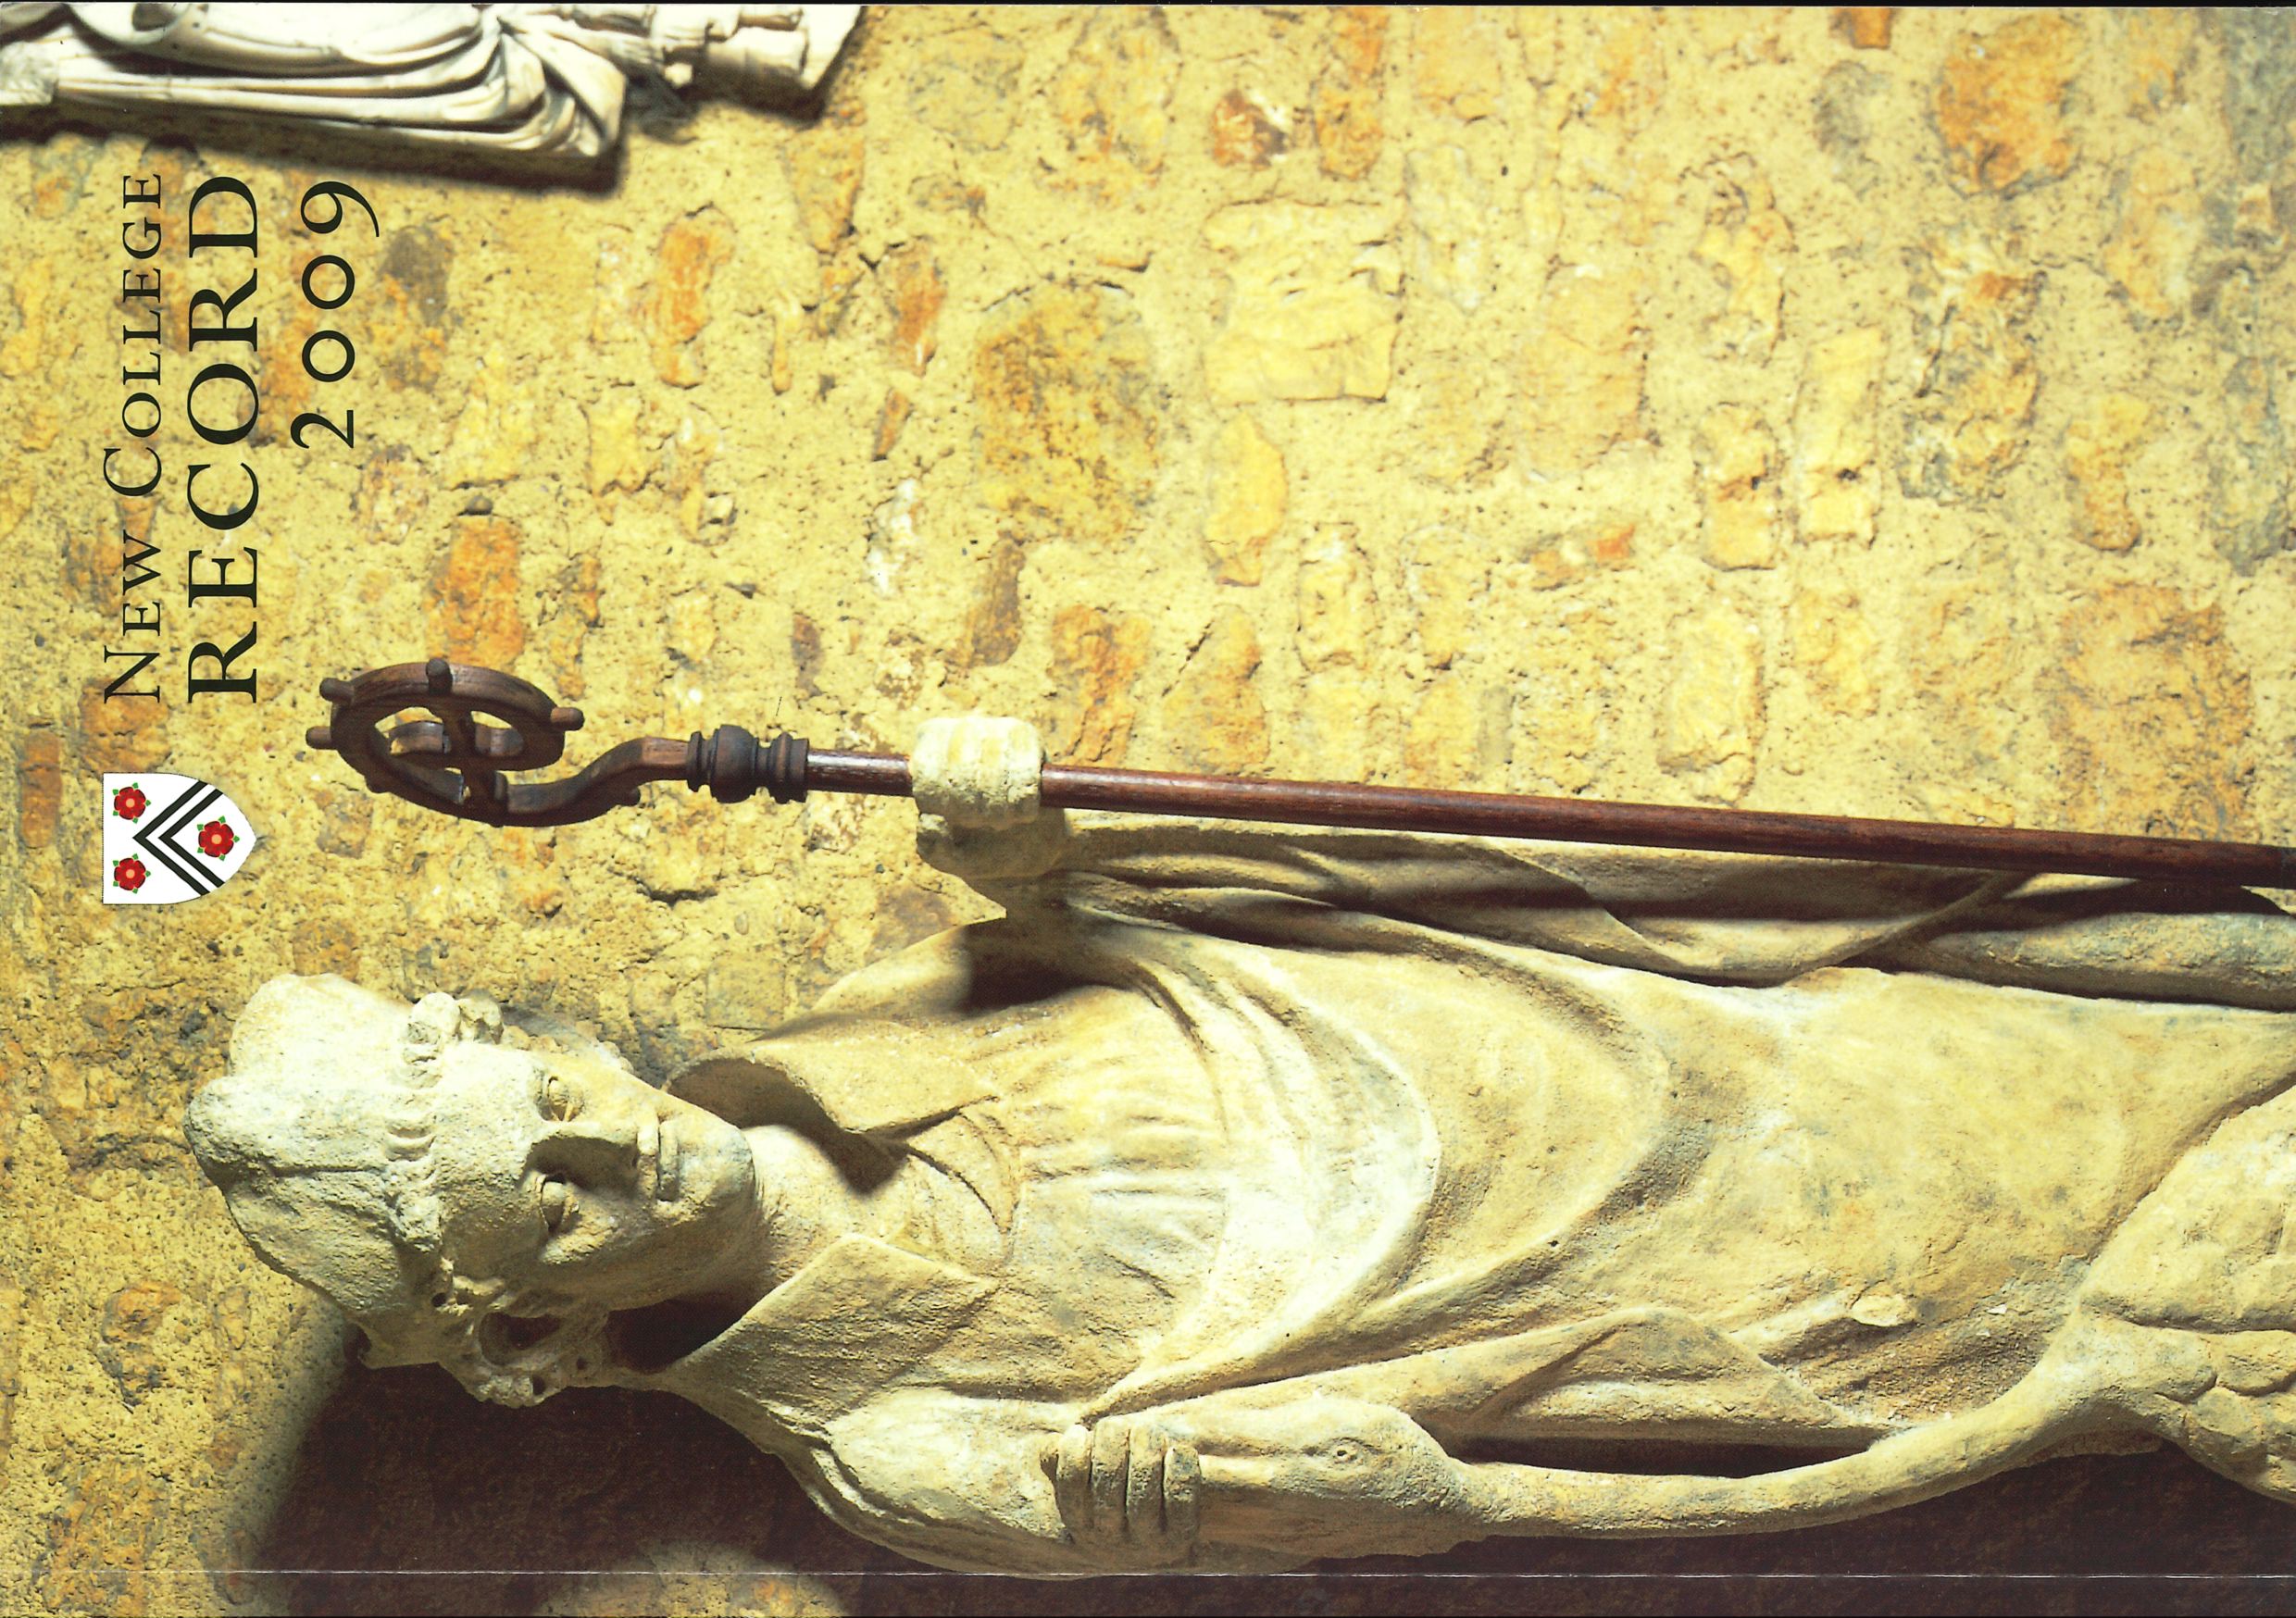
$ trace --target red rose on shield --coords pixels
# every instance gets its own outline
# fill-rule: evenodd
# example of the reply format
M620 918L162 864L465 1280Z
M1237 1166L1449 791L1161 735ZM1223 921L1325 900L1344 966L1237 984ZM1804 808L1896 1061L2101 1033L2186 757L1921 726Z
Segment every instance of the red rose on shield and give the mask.
M128 857L116 862L112 875L115 884L124 891L134 892L144 885L148 874L147 869L140 860L133 857Z
M228 855L235 844L235 834L227 823L218 818L205 824L199 828L198 846L201 853L211 859L220 860Z
M131 821L138 819L145 811L148 805L147 798L139 786L132 785L116 790L113 804L114 813L122 818Z

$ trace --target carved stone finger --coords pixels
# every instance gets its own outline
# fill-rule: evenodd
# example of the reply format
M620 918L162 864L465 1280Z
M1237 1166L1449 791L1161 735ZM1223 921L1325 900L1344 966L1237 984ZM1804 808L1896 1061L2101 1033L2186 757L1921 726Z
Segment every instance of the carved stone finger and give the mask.
M945 817L950 814L951 800L957 795L948 789L952 771L952 753L960 723L953 718L929 719L919 727L910 758L913 797L924 814Z
M1163 1513L1166 1538L1176 1549L1193 1548L1201 1526L1202 1463L1193 1446L1177 1441L1167 1448L1162 1463Z
M1095 1533L1118 1537L1124 1533L1127 1461L1130 1423L1119 1418L1098 1421L1093 1429L1091 1460L1091 1500Z
M1080 1424L1068 1426L1058 1440L1054 1475L1055 1503L1073 1538L1087 1539L1093 1534L1093 1516L1091 1488L1092 1439L1092 1431Z
M1162 1436L1146 1424L1131 1424L1126 1467L1125 1529L1127 1538L1136 1544L1153 1543L1161 1537L1165 1522L1161 1497L1164 1489L1165 1446Z

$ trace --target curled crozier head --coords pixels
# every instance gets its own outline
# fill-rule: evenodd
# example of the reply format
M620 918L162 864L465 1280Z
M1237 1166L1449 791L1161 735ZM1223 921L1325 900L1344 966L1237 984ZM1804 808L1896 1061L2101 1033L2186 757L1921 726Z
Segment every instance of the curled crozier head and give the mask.
M489 1001L431 993L414 1005L333 977L277 978L256 992L232 1032L231 1071L198 1092L184 1117L185 1135L204 1173L223 1193L232 1220L266 1263L326 1294L365 1332L369 1364L443 1363L482 1398L530 1404L566 1378L545 1375L558 1356L528 1339L498 1344L485 1328L493 1314L521 1303L491 1276L458 1275L441 1237L446 1215L433 1154L433 1092L447 1056L457 1044L493 1044L504 1039L500 1011Z

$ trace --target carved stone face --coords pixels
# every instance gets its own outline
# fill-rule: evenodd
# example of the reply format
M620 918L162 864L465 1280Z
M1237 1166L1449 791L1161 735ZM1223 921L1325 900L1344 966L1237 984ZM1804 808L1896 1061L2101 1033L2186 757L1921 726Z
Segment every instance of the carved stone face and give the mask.
M502 1279L525 1313L577 1308L633 1309L684 1296L743 1263L764 1236L754 1157L742 1133L721 1118L643 1084L602 1061L567 1054L537 1055L474 1042L452 1047L433 1095L432 1164L443 1205L443 1247L459 1275Z

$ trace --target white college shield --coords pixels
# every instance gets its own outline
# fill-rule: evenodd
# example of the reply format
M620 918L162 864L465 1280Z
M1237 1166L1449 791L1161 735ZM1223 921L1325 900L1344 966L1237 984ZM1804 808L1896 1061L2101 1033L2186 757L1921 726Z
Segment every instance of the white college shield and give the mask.
M103 902L115 904L167 904L197 898L216 889L238 871L257 839L244 813L218 788L192 777L155 772L103 776Z

